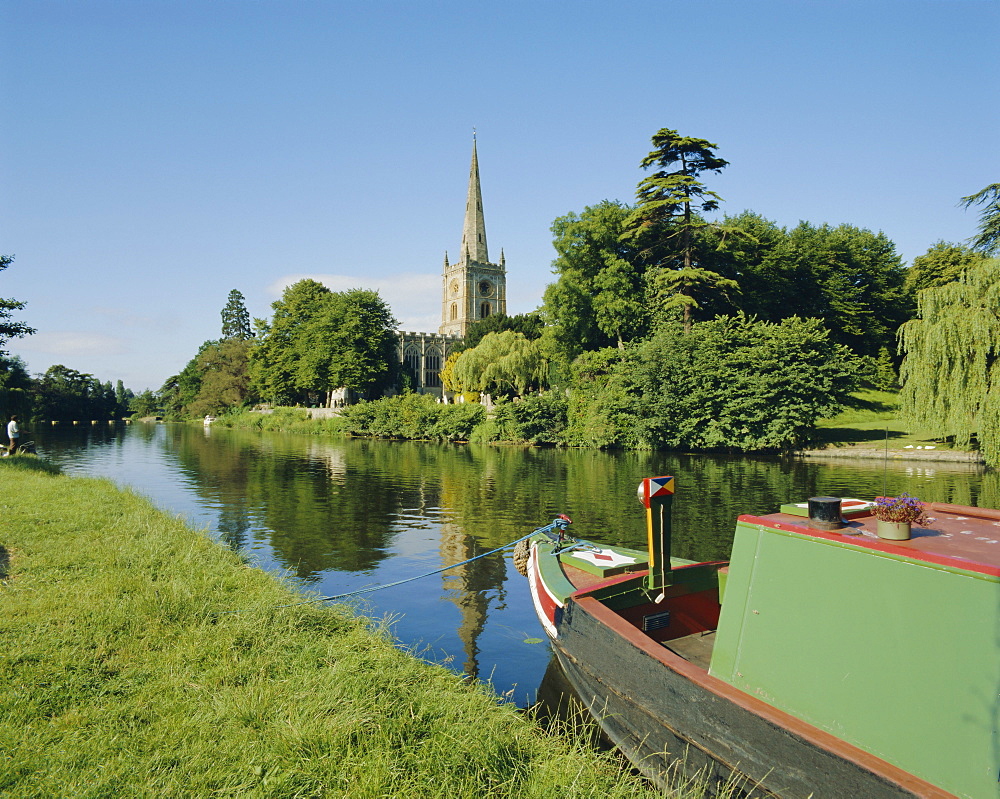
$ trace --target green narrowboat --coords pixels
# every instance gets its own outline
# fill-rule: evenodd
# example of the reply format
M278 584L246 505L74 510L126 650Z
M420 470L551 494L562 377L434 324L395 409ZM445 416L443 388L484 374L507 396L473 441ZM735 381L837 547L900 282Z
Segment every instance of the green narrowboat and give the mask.
M880 539L869 502L844 500L831 523L819 504L810 518L808 504L791 504L768 516L739 516L730 562L695 563L668 558L673 477L645 478L640 486L649 542L647 553L570 538L564 516L531 537L526 569L535 609L570 684L613 742L652 780L665 786L671 763L717 787L735 779L744 795L791 797L998 797L1000 765L1000 511L929 503L930 521L907 541Z

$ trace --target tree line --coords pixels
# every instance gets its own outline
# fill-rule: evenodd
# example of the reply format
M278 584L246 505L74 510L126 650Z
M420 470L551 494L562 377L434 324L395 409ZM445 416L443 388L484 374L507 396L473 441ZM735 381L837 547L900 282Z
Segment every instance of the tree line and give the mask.
M486 394L495 405L489 415L477 410L430 409L431 399L406 397L415 380L396 356L396 320L378 293L361 289L336 293L312 279L293 283L272 306L272 318L250 320L242 294L234 288L222 312L221 337L204 342L190 362L157 391L129 398L129 409L161 412L170 418L190 418L253 405L331 405L337 396L361 401L344 410L343 429L366 434L525 441L595 446L754 450L802 446L818 419L837 412L860 386L902 390L903 407L910 421L937 435L981 446L991 462L1000 462L1000 367L996 313L1000 183L962 199L963 206L981 208L979 233L968 245L938 241L907 268L886 234L850 225L801 223L788 229L752 211L718 216L723 201L708 180L728 166L714 143L665 128L654 134L633 203L606 199L553 221L554 277L537 312L511 317L496 315L475 324L440 372L449 396L474 402ZM59 365L34 381L38 408L49 414L85 402L121 412L121 392ZM28 391L28 380L12 358L0 362L0 391ZM31 329L9 318L23 303L1 300L0 337L26 335Z
M272 306L273 315L270 320L254 319L252 326L242 293L233 288L222 311L222 338L204 342L196 355L179 374L169 377L157 394L165 414L176 419L220 414L228 410L255 404L329 406L336 391L350 392L353 397L373 398L401 385L402 367L397 363L395 330L396 322L388 306L375 291L360 289L336 293L315 280L305 279L288 286Z
M206 343L183 371L167 381L158 395L168 415L195 416L255 402L283 405L329 405L334 391L346 388L363 401L344 410L344 429L363 434L526 441L575 445L749 450L785 449L806 444L817 420L836 413L859 387L898 389L901 366L908 412L926 426L941 408L919 409L917 397L933 397L934 371L922 372L916 325L935 307L925 293L966 284L968 296L982 296L968 276L990 273L993 216L986 208L981 225L984 237L970 246L939 241L907 268L887 235L851 225L801 223L788 229L752 211L718 216L723 201L707 180L728 166L715 143L663 128L652 137L653 148L638 164L643 174L633 204L607 199L553 221L554 277L537 312L511 317L496 315L470 326L464 343L444 363L441 380L450 396L473 402L487 394L495 404L491 413L431 408L428 398L378 400L387 393L404 393L412 381L396 357L393 315L377 294L360 290L336 293L309 279L290 286L272 306L273 319L249 321L237 290L223 312L223 337ZM997 200L989 188L964 200L969 206ZM955 436L954 422L931 430Z

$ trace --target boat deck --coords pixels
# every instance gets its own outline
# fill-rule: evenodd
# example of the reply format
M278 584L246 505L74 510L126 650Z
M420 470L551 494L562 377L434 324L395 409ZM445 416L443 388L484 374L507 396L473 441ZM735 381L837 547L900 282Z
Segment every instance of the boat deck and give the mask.
M692 634L680 638L667 640L662 642L663 646L694 665L707 671L710 666L711 658L716 638L716 631Z
M794 527L796 532L830 540L838 540L861 547L886 552L918 561L1000 577L1000 511L937 503L928 503L926 511L931 520L926 526L912 526L912 539L901 541L892 541L878 538L876 520L869 515L855 517L840 531L824 532L810 528L807 518L780 513L763 516L740 516L741 521L760 523L777 530Z

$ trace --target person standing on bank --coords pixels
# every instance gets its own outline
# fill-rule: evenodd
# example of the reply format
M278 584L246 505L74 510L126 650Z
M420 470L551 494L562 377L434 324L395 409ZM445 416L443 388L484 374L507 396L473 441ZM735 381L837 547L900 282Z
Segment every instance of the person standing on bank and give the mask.
M18 419L17 415L12 415L7 426L7 433L10 443L8 453L12 455L16 452L19 440L20 434L19 428L17 423Z

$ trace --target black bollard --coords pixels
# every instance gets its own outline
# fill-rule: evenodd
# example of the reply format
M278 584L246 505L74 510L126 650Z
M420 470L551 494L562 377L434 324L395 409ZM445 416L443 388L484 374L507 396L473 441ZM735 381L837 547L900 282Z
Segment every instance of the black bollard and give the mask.
M841 512L841 498L821 496L809 498L808 503L809 525L816 529L827 531L840 530L844 527Z

